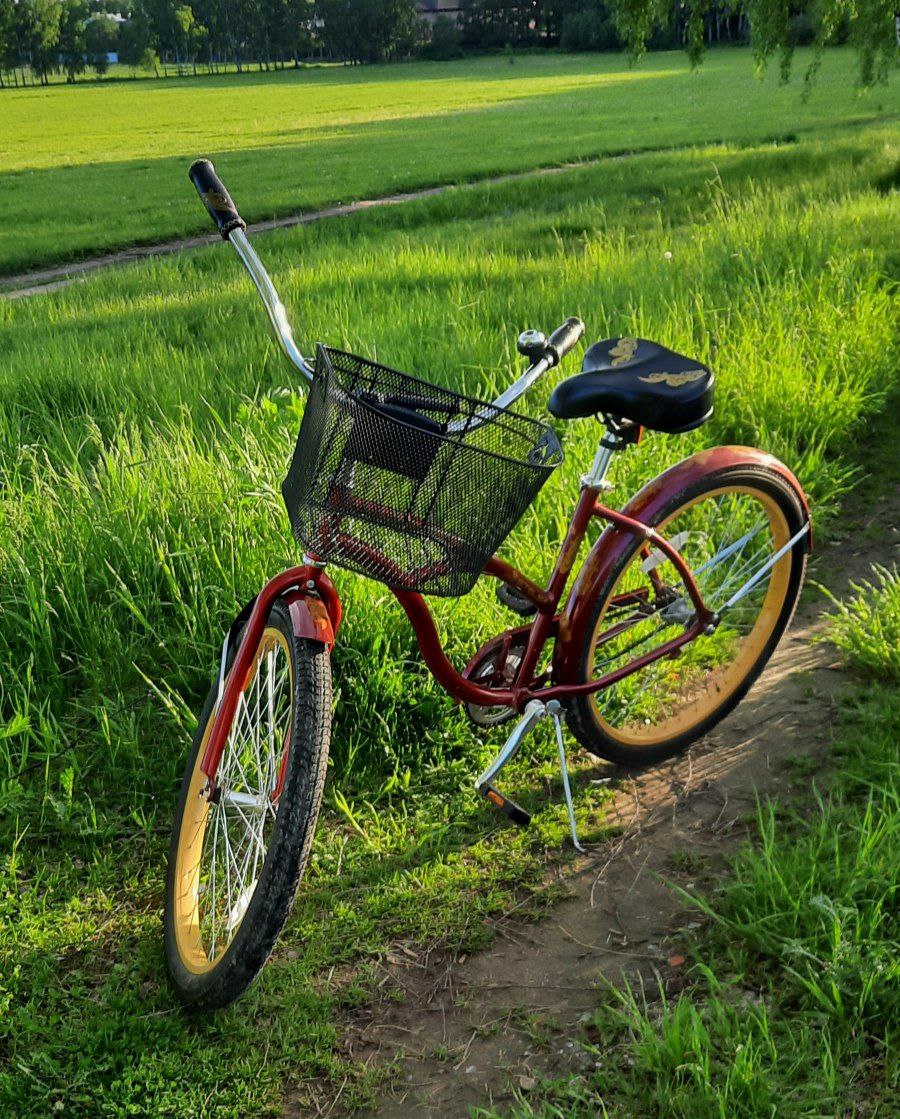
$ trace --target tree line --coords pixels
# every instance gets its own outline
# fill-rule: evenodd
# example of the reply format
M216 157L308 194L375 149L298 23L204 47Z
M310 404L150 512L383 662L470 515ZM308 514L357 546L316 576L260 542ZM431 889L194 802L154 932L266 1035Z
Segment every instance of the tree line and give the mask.
M134 72L151 69L159 76L235 68L280 69L316 57L360 63L420 56L440 59L489 50L558 47L564 50L627 50L633 57L648 49L685 46L696 63L710 43L749 41L761 60L778 54L786 74L795 45L816 45L815 60L825 45L853 40L860 50L863 83L885 76L896 54L893 5L886 0L531 0L459 0L458 18L439 17L433 26L425 23L416 0L0 0L0 86L48 82L57 74L72 82L87 71L105 75L111 52Z

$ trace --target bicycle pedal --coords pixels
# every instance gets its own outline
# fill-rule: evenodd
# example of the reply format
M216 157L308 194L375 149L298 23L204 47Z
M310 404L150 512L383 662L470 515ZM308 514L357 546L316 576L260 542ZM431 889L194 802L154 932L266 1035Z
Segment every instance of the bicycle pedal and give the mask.
M496 596L501 603L522 617L530 617L537 613L537 606L507 582L496 586Z
M489 784L485 783L477 788L481 795L502 812L514 823L521 827L527 827L531 821L531 814L525 810Z

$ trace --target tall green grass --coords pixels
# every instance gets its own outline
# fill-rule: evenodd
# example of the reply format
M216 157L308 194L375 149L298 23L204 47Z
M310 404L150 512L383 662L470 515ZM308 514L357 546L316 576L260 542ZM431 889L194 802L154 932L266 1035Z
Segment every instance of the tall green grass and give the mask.
M482 919L537 873L534 854L566 833L561 805L539 814L530 833L495 832L467 784L489 748L426 675L402 614L382 587L339 575L348 618L334 657L338 691L329 803L297 914L286 933L281 961L237 1012L198 1029L177 1016L159 971L161 857L188 737L230 617L268 575L297 556L277 494L302 412L302 397L265 336L262 313L237 263L221 248L102 276L47 299L0 305L0 898L0 998L9 1011L0 1032L11 1061L0 1073L0 1103L17 1115L44 1115L63 1094L71 1114L126 1114L128 1107L189 1116L209 1098L228 1116L275 1109L283 1076L346 1076L333 1036L335 986L322 980L332 966L383 950L392 937L444 936L471 945L484 935ZM854 481L847 436L880 406L892 380L891 196L882 186L894 160L893 135L875 128L834 142L651 155L526 183L466 188L427 202L259 240L301 332L464 390L491 396L515 373L514 337L523 326L552 327L570 313L586 319L589 338L638 332L711 362L720 378L715 419L691 437L652 437L616 464L616 500L691 449L724 440L759 444L786 458L810 491L819 525ZM567 459L512 537L505 553L538 578L549 571L598 428L586 420L563 430ZM458 664L493 630L510 624L486 587L438 607L439 621ZM524 762L513 778L536 809L547 766ZM597 789L578 794L584 828L601 827ZM203 1057L213 1042L230 1072L226 1083ZM528 409L539 413L550 382L530 394ZM263 1021L269 1055L256 1044Z
M151 721L181 734L214 663L223 625L271 572L296 554L277 491L303 406L271 344L264 342L262 316L236 263L222 250L103 278L57 300L2 306L5 375L0 373L0 447L5 468L0 521L0 659L6 712L29 719L21 755L5 750L10 780L45 760L28 786L39 797L65 757L85 802L107 790L145 798L169 788L181 749L147 755L142 730ZM719 440L759 444L786 459L807 485L821 517L851 477L839 449L848 431L878 400L890 381L890 292L878 267L889 201L867 185L884 159L877 133L866 145L707 154L696 171L689 156L647 157L611 172L576 171L555 182L464 191L454 198L261 241L299 325L333 342L468 391L492 395L514 374L511 340L525 324L553 325L572 312L583 316L593 337L627 331L654 337L711 363L719 374L716 420L691 439L654 438L616 467L620 496L691 447ZM416 764L406 743L421 739L402 719L409 689L390 674L373 681L369 664L414 659L409 633L384 594L347 576L348 626L338 654L343 702L354 714L336 740L338 768ZM510 543L511 557L540 578L564 531L579 471L592 452L596 425L584 421L563 431L568 458ZM484 592L439 608L458 657L500 616ZM528 403L540 411L543 386Z
M747 143L891 117L900 107L895 84L862 96L856 86L856 60L848 50L826 57L811 97L804 99L801 82L783 88L774 71L758 79L748 50L712 51L701 70L693 72L682 52L654 54L632 69L618 56L531 55L515 59L486 58L445 63L306 70L276 74L2 91L0 140L0 275L123 246L208 231L209 222L186 180L187 164L199 155L215 156L246 217L255 220L367 197L618 152L724 140Z
M894 682L900 682L900 575L896 567L890 568L875 566L871 580L864 580L853 587L855 594L846 601L836 602L837 610L830 637L855 669Z

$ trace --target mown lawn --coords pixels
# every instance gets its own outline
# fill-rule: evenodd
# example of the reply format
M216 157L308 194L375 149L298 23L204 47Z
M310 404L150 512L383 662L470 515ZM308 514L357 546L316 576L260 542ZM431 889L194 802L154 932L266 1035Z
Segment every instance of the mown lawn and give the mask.
M0 1113L44 1117L59 1103L68 1116L277 1114L283 1085L348 1079L344 1099L365 1094L365 1079L342 1059L336 1026L342 1005L367 996L366 963L398 938L476 947L489 936L483 920L540 883L542 858L564 857L565 816L559 799L545 808L543 779L552 772L552 742L537 740L508 782L538 814L527 834L503 827L471 792L471 779L496 741L477 736L425 674L400 611L378 587L340 575L348 618L334 662L338 689L331 775L313 863L274 961L247 999L213 1020L193 1021L179 1012L163 978L159 914L169 818L193 717L213 670L224 625L267 575L296 554L277 493L302 407L237 262L223 247L106 274L52 297L0 305L0 1045ZM820 142L651 154L527 183L463 188L439 199L258 239L304 338L320 337L444 383L490 395L513 374L515 333L579 314L593 337L632 331L710 360L720 377L713 423L688 437L652 437L620 465L616 497L695 447L723 440L753 443L772 449L797 470L812 495L820 530L854 476L848 434L878 413L893 378L891 301L894 134L870 127ZM507 554L539 576L563 531L578 476L592 451L597 429L584 421L563 432L568 459L511 539ZM437 608L457 663L494 627L508 624L488 590ZM582 828L587 838L603 833L602 792L586 783L576 791ZM540 413L550 384L532 394L530 409Z
M757 80L748 50L712 52L701 69L692 73L683 53L655 53L630 70L620 56L527 55L515 59L495 58L386 67L328 68L268 74L0 91L0 275L124 246L205 231L206 219L185 179L188 163L199 155L214 156L248 219L259 219L392 192L613 153L706 142L748 143L803 134L812 129L889 118L900 109L896 83L861 94L855 87L856 59L849 50L829 53L809 100L803 100L800 77L809 58L798 53L794 83L782 88L774 71Z

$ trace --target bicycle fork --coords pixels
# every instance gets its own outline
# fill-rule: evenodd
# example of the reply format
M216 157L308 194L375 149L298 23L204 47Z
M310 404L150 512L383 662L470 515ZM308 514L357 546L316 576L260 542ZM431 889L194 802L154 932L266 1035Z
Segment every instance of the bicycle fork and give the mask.
M561 719L562 707L558 700L550 700L546 703L533 698L526 706L523 714L496 758L476 780L475 784L478 792L519 826L526 826L530 823L531 815L497 789L492 783L493 779L518 751L524 739L543 718L550 717L554 722L561 774L573 845L578 852L585 852L578 839Z

